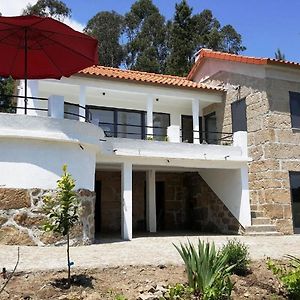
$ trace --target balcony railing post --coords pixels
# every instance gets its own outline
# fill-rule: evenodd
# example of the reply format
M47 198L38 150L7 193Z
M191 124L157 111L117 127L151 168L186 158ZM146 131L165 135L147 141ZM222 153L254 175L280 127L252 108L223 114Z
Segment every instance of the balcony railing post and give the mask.
M153 137L153 97L152 95L148 95L147 100L147 106L146 127L146 137Z
M193 122L193 141L194 145L195 143L199 144L200 142L199 125L199 99L194 99L192 103Z
M85 116L86 112L85 110L86 102L86 86L82 85L80 85L79 102L79 119L81 122L85 122L86 121L86 117L88 117L89 116Z

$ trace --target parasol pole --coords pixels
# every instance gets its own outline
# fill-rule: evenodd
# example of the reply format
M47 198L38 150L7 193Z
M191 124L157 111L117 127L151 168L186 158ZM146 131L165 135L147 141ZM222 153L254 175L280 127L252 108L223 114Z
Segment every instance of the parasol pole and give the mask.
M25 47L24 51L25 55L25 72L24 76L25 82L25 97L24 101L25 107L25 116L27 113L27 106L28 102L27 95L27 82L28 66L28 61L27 63L28 55L28 51L27 46L28 48L27 41L27 33L28 29L29 28L25 27Z

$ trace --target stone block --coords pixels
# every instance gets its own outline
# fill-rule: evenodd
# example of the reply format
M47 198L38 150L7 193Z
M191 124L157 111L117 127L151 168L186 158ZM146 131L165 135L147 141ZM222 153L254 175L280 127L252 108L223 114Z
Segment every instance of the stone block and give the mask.
M14 216L14 220L17 224L21 226L30 228L34 226L36 227L40 227L43 223L45 219L44 216L38 215L31 216L26 212L19 212Z
M283 219L284 214L283 210L283 206L282 205L268 204L262 204L261 206L265 212L268 217L274 220L275 219Z
M22 231L12 226L4 226L0 228L0 244L11 245L24 245L31 246L35 245L35 244L26 231Z
M31 205L30 197L28 191L24 189L11 189L1 188L0 191L0 210L18 209L21 208L30 207Z
M274 203L283 204L287 204L291 202L291 199L290 190L286 189L269 189L265 191L265 199L267 203Z

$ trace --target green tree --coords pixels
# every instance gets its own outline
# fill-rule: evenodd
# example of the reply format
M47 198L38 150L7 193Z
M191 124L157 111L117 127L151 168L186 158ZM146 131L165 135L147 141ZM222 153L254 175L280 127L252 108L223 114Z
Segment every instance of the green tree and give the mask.
M126 54L124 62L126 67L130 69L159 73L164 71L167 52L166 43L166 27L165 18L160 13L157 7L152 2L152 0L137 0L132 6L130 11L125 16L125 23L124 32L127 42L125 46Z
M9 112L14 112L14 110L12 107L14 100L11 96L13 95L15 87L15 82L11 77L7 78L0 77L0 112L6 112L11 113Z
M175 6L176 12L173 21L168 23L168 37L169 41L168 44L170 51L170 53L167 59L167 66L166 72L170 74L179 75L183 76L187 75L192 65L192 60L195 49L195 37L193 34L195 27L195 23L192 16L192 8L190 8L185 0L184 0Z
M79 213L80 203L78 198L74 190L75 186L75 181L72 177L70 173L67 172L67 167L65 164L63 167L63 173L62 177L58 180L57 185L57 193L53 196L46 196L44 200L44 211L46 215L46 220L43 229L47 232L52 232L61 235L66 238L67 242L67 253L68 275L68 288L71 284L71 279L70 272L71 264L69 251L70 245L70 231L74 225L78 223L80 215Z
M99 59L99 63L104 66L117 67L120 65L124 57L124 53L122 45L120 43L120 38L123 27L123 18L124 17L113 11L111 12L105 11L96 14L93 18L88 21L87 25L84 30L88 34L94 37L99 41L98 46Z
M52 17L59 20L63 20L64 18L72 16L71 15L71 10L63 1L57 0L38 0L36 4L33 5L29 4L27 6L23 11L23 15L35 15L47 17L48 16Z
M220 51L236 54L237 54L247 49L242 44L242 38L240 34L234 29L232 25L227 25L223 27L222 27L220 31Z
M286 60L285 55L282 51L281 53L281 49L280 51L279 47L275 53L275 58L278 60Z

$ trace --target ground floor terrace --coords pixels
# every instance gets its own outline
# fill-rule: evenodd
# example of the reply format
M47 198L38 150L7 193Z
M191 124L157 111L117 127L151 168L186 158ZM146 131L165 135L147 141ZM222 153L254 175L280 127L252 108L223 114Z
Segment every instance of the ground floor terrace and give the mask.
M96 199L95 206L95 239L110 236L121 237L126 240L130 240L135 237L148 232L153 233L172 233L176 232L213 233L238 233L241 228L240 223L207 183L200 174L206 170L204 169L197 171L173 169L144 169L127 164L122 168L117 166L97 169L95 184Z

